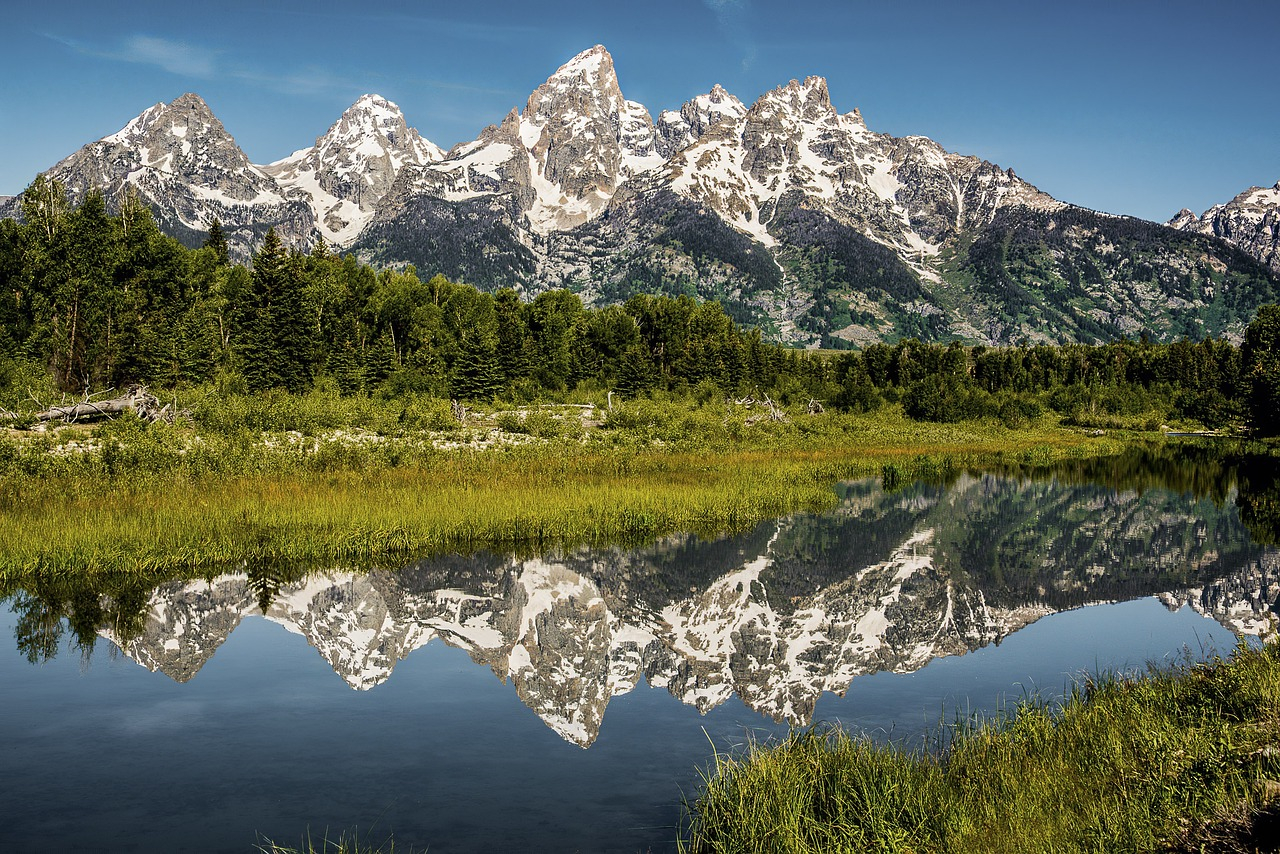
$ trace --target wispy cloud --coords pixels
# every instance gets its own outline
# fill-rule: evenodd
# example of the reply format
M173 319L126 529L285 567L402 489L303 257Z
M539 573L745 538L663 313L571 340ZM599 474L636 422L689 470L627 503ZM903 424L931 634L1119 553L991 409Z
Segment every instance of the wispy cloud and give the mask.
M714 13L721 31L727 40L742 52L742 67L745 72L755 60L757 53L755 42L747 24L747 15L750 5L748 0L702 0L703 4Z
M251 85L283 94L305 96L322 96L332 94L349 94L359 87L346 78L317 67L311 67L275 72L242 67L227 69L225 76L236 79Z
M140 34L133 35L116 45L104 47L47 33L48 38L61 44L82 55L106 60L155 66L165 71L182 76L209 79L217 74L219 51L174 40Z
M317 67L274 70L239 61L229 52L206 46L143 34L135 34L112 46L101 46L52 35L48 37L82 55L118 62L151 66L178 76L202 80L235 79L267 90L293 95L324 95L334 93L348 94L358 88L351 80Z
M126 41L123 52L116 57L129 62L153 65L174 74L205 79L213 77L217 70L218 51L167 39L143 35L134 35Z

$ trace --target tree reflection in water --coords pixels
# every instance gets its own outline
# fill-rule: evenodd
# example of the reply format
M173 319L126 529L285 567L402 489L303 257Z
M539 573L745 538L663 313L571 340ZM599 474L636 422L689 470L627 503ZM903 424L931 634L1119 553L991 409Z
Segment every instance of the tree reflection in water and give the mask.
M434 557L401 568L314 568L257 563L223 575L145 585L131 577L106 575L95 582L39 579L3 592L17 616L18 651L34 664L54 657L65 644L88 658L102 636L145 666L183 682L193 677L243 618L257 613L304 635L353 689L378 686L408 653L439 637L511 682L520 698L562 737L586 747L597 738L608 700L644 681L705 712L733 696L773 720L806 724L823 692L843 693L856 676L882 671L913 672L937 656L961 654L995 642L1047 614L1089 603L1158 595L1172 608L1187 603L1239 633L1262 632L1280 608L1276 539L1280 517L1280 464L1241 445L1169 444L1135 448L1123 456L1044 467L1013 465L943 473L934 481L902 485L889 477L838 485L841 504L828 514L803 514L767 523L746 535L710 540L678 535L639 550L583 550L534 558L485 554Z

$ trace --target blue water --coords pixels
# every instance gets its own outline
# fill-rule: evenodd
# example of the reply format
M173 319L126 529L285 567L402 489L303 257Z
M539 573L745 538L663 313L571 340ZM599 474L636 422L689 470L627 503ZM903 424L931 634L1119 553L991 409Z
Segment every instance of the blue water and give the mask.
M395 570L295 577L266 570L144 591L67 591L0 602L0 852L249 852L266 837L288 845L356 829L373 843L394 835L397 851L673 851L685 797L693 798L713 754L787 734L789 727L747 707L798 697L799 724L826 722L913 745L959 716L995 713L1031 695L1054 699L1083 676L1229 652L1238 638L1205 613L1245 626L1280 611L1280 556L1255 544L1234 503L1228 470L1204 459L1209 494L1184 496L1186 464L1157 458L1149 470L1172 477L1173 490L1148 483L1142 461L1103 466L1098 486L1079 470L1057 479L970 475L885 493L876 480L843 485L836 512L770 522L737 537L708 541L676 537L636 551L577 552L528 560L491 555L434 558ZM23 654L32 626L72 626L69 610L112 601L139 631L123 650L101 637L87 656L63 639L57 654ZM820 696L810 717L801 684L843 688ZM592 711L606 684L621 685L600 716ZM705 715L675 696L716 698ZM116 623L89 608L88 634ZM861 673L847 687L828 681L831 670ZM1197 604L1171 611L1152 595ZM1027 609L1057 612L1025 625ZM927 661L928 651L958 653Z
M13 652L0 655L0 755L1 851L250 851L258 834L295 845L308 830L316 837L355 827L377 840L394 831L397 850L466 851L658 851L673 849L682 795L692 794L712 751L786 732L733 699L702 717L663 690L644 686L610 701L599 739L587 750L563 740L537 718L491 671L437 640L410 654L385 683L367 692L352 692L301 637L263 619L246 619L193 680L182 685L100 648L86 664L72 650L35 667ZM1236 642L1222 626L1185 608L1172 614L1152 598L1054 614L1008 637L1001 645L935 661L912 675L883 673L856 678L843 699L827 694L818 705L817 718L904 738L929 730L959 710L992 711L1030 691L1056 695L1081 673L1141 666ZM13 614L0 612L0 637L12 636Z

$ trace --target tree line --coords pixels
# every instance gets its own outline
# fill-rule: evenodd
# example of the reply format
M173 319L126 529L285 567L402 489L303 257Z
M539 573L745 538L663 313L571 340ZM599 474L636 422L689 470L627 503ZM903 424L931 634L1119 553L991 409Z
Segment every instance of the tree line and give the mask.
M1216 339L1158 344L1142 338L1095 345L993 347L924 343L913 338L835 354L785 348L734 322L718 302L641 294L621 304L589 309L573 292L551 289L527 301L509 287L491 293L435 275L424 280L413 267L376 270L319 242L305 250L285 246L271 230L248 266L230 263L221 226L214 220L202 248L189 249L161 233L145 205L127 197L113 214L97 191L73 206L60 184L41 176L21 195L22 220L0 220L0 392L9 391L36 369L69 394L139 383L171 388L215 381L252 392L276 389L302 393L320 385L343 394L421 394L469 400L530 400L573 392L614 392L623 398L666 393L701 398L770 394L785 405L812 399L843 410L868 411L896 402L913 418L941 421L994 417L1016 425L1051 409L1084 425L1127 417L1178 418L1213 426L1246 420L1267 436L1280 432L1280 307L1263 307L1240 348Z
M348 255L337 255L320 240L306 252L285 246L271 230L247 267L231 263L220 224L213 221L203 247L190 250L160 232L146 206L127 198L113 215L97 191L73 207L58 184L41 177L22 194L22 219L0 221L0 358L37 364L46 368L58 388L70 392L143 383L169 387L230 377L251 392L275 388L302 393L323 380L344 394L409 392L468 399L536 397L584 387L635 395L655 390L678 391L707 383L728 395L771 386L802 357L734 324L718 303L638 295L623 305L591 309L569 290L547 291L526 302L511 288L489 293L436 276L424 280L413 267L377 271Z

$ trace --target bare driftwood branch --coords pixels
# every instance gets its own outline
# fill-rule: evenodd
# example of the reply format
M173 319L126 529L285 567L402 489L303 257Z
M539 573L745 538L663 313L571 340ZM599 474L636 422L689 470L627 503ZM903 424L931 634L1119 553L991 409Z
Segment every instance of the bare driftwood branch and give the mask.
M126 412L134 412L139 418L152 423L159 421L172 423L180 417L186 417L188 413L177 410L176 403L162 406L158 398L149 392L145 386L134 386L123 395L107 399L98 399L114 390L84 396L84 400L74 403L65 403L51 406L33 414L34 419L41 422L58 421L69 423L113 418Z
M779 422L786 421L787 417L785 411L779 409L769 396L765 393L764 398L764 402L768 407L770 411L770 417L772 421Z

